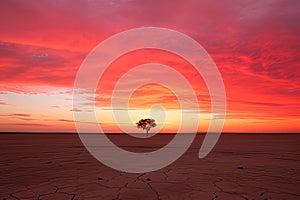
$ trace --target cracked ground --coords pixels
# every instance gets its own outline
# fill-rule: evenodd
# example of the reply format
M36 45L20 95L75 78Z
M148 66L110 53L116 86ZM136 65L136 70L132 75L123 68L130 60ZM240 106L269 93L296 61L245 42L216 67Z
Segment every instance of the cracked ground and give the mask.
M0 134L0 200L22 199L31 200L35 199L46 200L112 199L116 200L129 199L179 199L226 199L230 200L239 199L259 199L263 200L272 199L300 199L300 177L299 173L300 167L300 135L240 135L234 134L222 135L214 149L205 159L198 159L198 152L204 135L197 136L193 144L183 156L172 164L155 172L136 174L116 171L100 163L89 154L76 134L43 134ZM149 144L142 146L129 145L125 136L113 135L119 139L117 143L127 149L139 151L139 147L151 151L153 146L163 146L173 136L159 136Z

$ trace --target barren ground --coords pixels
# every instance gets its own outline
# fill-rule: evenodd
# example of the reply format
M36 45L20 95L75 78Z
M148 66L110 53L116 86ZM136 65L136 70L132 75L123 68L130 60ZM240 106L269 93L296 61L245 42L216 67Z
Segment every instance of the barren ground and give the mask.
M93 199L187 199L226 199L230 200L239 199L300 199L300 135L253 135L223 134L212 152L205 158L200 160L197 155L204 135L199 135L186 153L178 160L165 168L151 173L133 174L116 171L100 163L89 154L83 146L79 138L76 134L51 135L47 134L0 134L0 200L9 199L40 199L44 200ZM118 144L128 149L140 151L136 148L152 149L151 145L156 146L162 146L173 136L164 136L158 135L150 144L146 143L142 146L135 147L124 135L113 135Z

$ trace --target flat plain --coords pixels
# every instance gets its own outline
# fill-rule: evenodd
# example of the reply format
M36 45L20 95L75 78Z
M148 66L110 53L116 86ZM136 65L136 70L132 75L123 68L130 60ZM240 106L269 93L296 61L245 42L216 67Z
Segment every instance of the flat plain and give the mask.
M259 199L263 200L270 199L300 199L300 134L222 134L213 151L203 159L198 159L198 154L204 135L197 135L192 145L184 155L169 166L153 172L136 174L132 173L119 172L104 165L98 161L86 150L77 134L10 134L1 133L0 138L0 200L21 199L61 200L76 199L150 199L179 199L226 199L230 200L239 199ZM160 134L150 139L146 139L135 142L125 135L114 135L108 136L113 142L125 149L138 152L143 151L152 151L165 145L172 139L173 135L164 135Z

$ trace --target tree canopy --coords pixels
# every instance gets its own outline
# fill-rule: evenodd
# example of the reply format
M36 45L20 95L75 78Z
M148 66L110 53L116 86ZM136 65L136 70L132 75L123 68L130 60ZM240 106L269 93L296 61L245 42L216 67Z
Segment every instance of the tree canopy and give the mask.
M150 129L150 128L155 127L156 127L156 124L154 119L146 118L148 119L144 119L138 120L140 121L135 124L137 124L137 128L144 128L142 129L147 131L147 136L148 134L148 133Z

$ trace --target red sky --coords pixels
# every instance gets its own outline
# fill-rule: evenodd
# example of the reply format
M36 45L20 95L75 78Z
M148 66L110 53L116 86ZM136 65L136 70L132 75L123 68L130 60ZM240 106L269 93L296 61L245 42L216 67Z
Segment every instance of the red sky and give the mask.
M226 1L222 2L200 1L136 1L132 0L104 1L20 1L8 0L0 2L0 131L75 131L72 112L80 112L80 110L72 110L72 88L77 71L84 59L95 46L112 35L133 28L152 26L172 29L190 36L202 45L214 60L223 78L227 96L227 114L224 128L225 132L300 132L300 36L300 1L295 0L269 1ZM125 55L116 60L102 78L99 85L102 91L97 94L97 107L101 110L110 110L110 93L119 77L131 67L151 61L159 61L178 70L186 76L192 84L197 94L202 116L199 131L205 131L210 111L210 102L205 84L195 77L192 69L178 57L164 52L143 50ZM130 109L148 109L154 104L160 104L167 109L170 115L178 109L178 101L170 90L158 85L146 85L135 92L130 99ZM105 130L113 132L120 130L106 112L101 119ZM176 131L178 127L177 120L169 117L163 131L168 132ZM150 95L148 91L153 91Z

